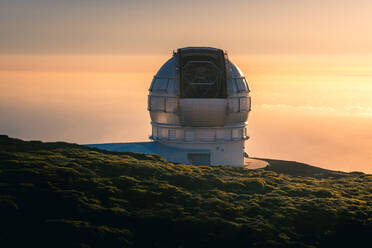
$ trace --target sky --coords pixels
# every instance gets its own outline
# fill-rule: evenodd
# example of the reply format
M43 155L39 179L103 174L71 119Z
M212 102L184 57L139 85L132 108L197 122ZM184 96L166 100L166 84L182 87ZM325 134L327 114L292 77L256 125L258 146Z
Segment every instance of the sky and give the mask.
M225 48L239 54L268 53L372 53L372 35L369 31L372 23L370 12L372 8L372 2L368 0L319 0L307 1L285 0L233 0L229 1L215 0L190 0L184 1L160 0L132 0L128 1L112 0L1 0L0 5L0 52L7 54L119 54L165 54L172 48L190 44L212 45Z
M372 25L372 1L316 0L311 1L273 0L190 1L150 0L125 1L113 0L100 1L96 0L0 0L0 133L20 138L49 141L62 140L78 143L141 141L147 140L150 133L150 121L147 111L147 90L154 74L171 55L174 49L187 46L213 46L227 50L230 59L240 67L250 83L253 104L248 123L250 137L245 150L252 156L294 160L313 164L324 168L349 171L357 170L372 173L372 33L369 29Z

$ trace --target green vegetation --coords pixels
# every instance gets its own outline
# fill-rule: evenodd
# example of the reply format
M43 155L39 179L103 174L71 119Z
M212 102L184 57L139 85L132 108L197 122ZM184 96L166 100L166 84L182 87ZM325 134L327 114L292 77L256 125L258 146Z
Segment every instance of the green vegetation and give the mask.
M177 247L343 247L348 246L359 247L364 241L367 247L372 233L372 176L361 173L345 173L329 171L298 163L274 160L268 160L272 166L267 169L254 171L226 166L193 166L172 164L155 155L106 152L77 145L64 143L25 142L0 135L0 247Z

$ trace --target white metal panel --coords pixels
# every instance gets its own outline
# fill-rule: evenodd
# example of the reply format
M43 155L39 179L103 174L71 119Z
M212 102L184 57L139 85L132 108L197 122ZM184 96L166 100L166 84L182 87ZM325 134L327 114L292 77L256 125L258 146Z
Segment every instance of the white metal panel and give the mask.
M169 78L167 92L170 94L174 94L174 95L178 93L179 91L179 87L178 83L179 84L177 79L175 78Z
M217 129L216 132L216 139L219 140L231 140L231 129L226 129L227 128L223 129Z
M239 99L239 109L240 107L239 111L241 112L248 111L247 99L246 97L242 97L240 98Z
M166 97L166 112L171 113L177 112L178 104L178 98L172 97Z
M169 131L168 130L170 129L166 128L159 128L158 133L159 133L159 137L162 139L168 139L168 133Z
M239 112L239 98L230 98L228 99L229 105L229 112L231 113L235 113Z
M150 103L150 109L153 111L165 111L165 99L164 97L156 96L151 96L150 101L151 105Z
M200 127L213 126L224 126L225 124L227 113L227 99L223 98L180 98L179 102L180 108L181 125L188 126Z
M157 73L157 76L164 77L174 77L176 76L176 72L175 59L176 58L172 57L161 67Z
M243 135L243 129L241 128L233 128L232 131L232 139L241 139Z
M176 139L179 140L184 140L185 138L184 130L182 129L177 129L176 132Z
M186 130L185 133L185 141L192 141L196 138L194 137L195 135L193 130L192 130Z
M214 141L215 139L215 131L213 130L206 130L201 129L197 130L195 137L196 140L205 141Z
M155 81L154 85L152 89L154 91L165 91L167 89L168 83L168 78L157 78Z
M238 90L236 85L234 81L234 79L229 79L227 82L227 89L228 95L234 95L238 93Z

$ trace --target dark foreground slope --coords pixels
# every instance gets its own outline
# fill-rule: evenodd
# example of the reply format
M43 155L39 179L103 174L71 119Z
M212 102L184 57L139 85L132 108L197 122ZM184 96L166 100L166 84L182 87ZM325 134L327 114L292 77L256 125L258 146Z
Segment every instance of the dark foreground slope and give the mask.
M167 162L157 156L147 155L104 152L72 144L62 143L25 142L0 135L0 247L194 247L339 247L368 245L372 227L372 176L359 173L338 173L324 177L312 177L308 170L302 177L298 168L295 176L268 170L250 171L242 168L175 165ZM271 168L283 168L278 165Z

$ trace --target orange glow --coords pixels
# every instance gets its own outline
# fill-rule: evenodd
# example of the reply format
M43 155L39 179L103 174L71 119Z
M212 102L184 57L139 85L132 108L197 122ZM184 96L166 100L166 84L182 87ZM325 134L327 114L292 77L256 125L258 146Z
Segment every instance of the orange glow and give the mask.
M372 63L367 56L306 55L302 56L282 55L262 55L236 56L230 54L231 60L238 65L248 78L252 92L253 108L249 121L249 131L251 138L246 145L246 150L251 156L295 160L314 164L322 167L336 170L372 172L372 128L372 90L371 79ZM0 132L16 137L27 139L39 139L47 141L62 140L79 143L142 141L147 140L150 130L149 117L147 111L147 90L154 74L170 55L164 56L111 56L107 55L81 56L0 56L0 103L1 119Z

